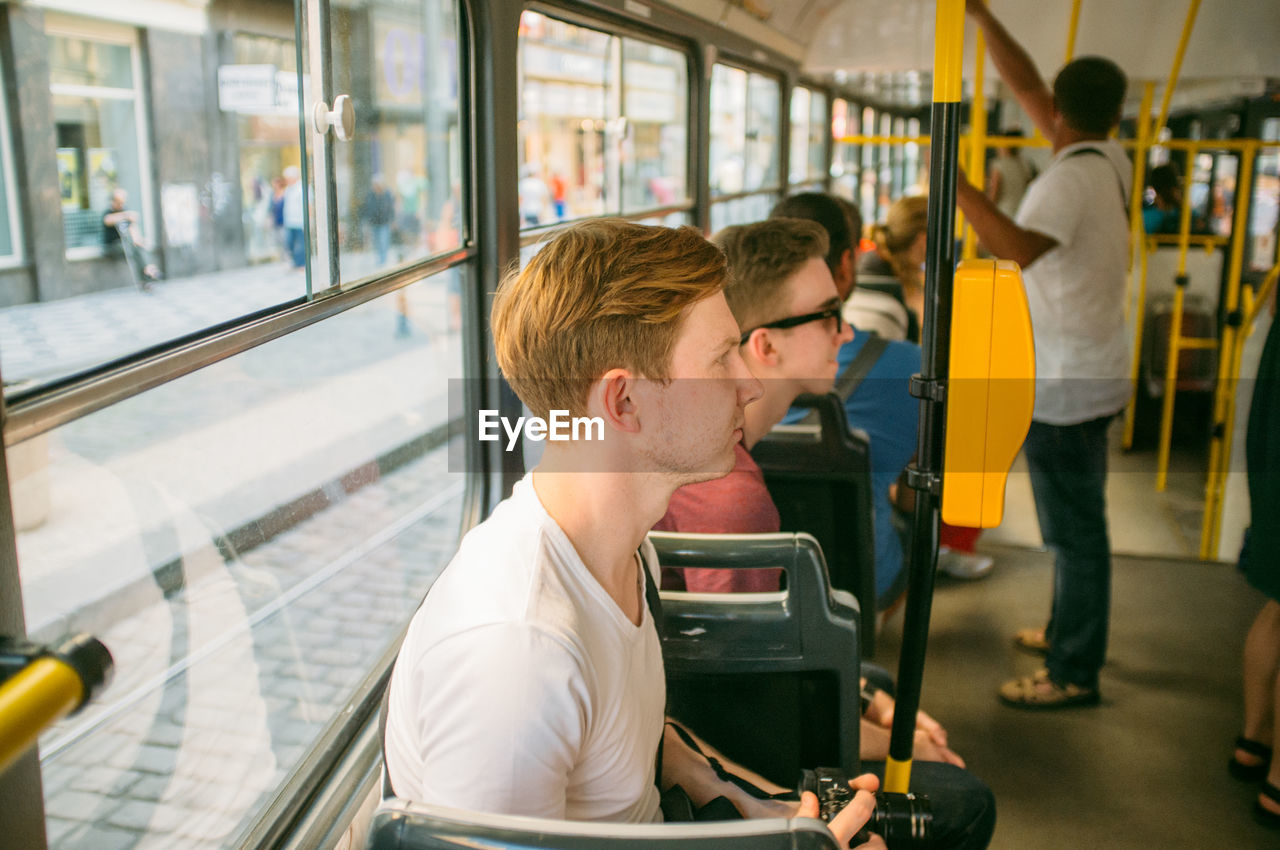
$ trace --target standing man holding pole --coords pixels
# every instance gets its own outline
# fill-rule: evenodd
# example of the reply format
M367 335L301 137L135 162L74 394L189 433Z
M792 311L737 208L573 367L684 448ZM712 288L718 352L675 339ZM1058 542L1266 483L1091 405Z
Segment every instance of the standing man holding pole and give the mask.
M1051 165L1031 184L1013 220L963 177L957 184L957 203L986 247L998 258L1014 260L1021 266L1033 324L1037 372L1035 409L1025 448L1043 541L1054 552L1055 580L1051 614L1045 629L1023 629L1014 638L1020 648L1047 655L1046 669L1001 686L1000 699L1016 707L1043 709L1097 704L1099 672L1105 660L1109 617L1111 565L1105 501L1108 425L1128 401L1130 389L1123 303L1128 255L1128 205L1131 166L1121 146L1108 136L1118 123L1126 87L1125 73L1112 61L1096 56L1076 58L1061 69L1050 89L1025 51L980 0L966 0L966 13L983 31L997 72L1053 147Z

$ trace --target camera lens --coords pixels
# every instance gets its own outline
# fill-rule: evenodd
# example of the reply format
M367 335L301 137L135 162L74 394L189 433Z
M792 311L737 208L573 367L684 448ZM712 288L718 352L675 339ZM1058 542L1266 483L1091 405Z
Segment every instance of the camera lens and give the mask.
M897 848L929 848L932 842L932 810L928 798L909 793L905 794L884 792L876 792L876 806L865 828L880 835L890 850Z

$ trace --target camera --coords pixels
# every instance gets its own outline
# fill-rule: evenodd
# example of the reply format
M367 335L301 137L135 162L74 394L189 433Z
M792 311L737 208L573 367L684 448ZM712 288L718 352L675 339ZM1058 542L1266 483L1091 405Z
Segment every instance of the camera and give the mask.
M923 850L932 847L932 808L927 797L910 793L903 794L878 791L875 795L876 805L874 811L861 832L850 843L855 846L868 839L867 833L875 833L881 836L890 850L905 848ZM850 787L845 773L836 767L801 771L800 791L812 791L818 797L821 820L828 822L853 799L856 792Z

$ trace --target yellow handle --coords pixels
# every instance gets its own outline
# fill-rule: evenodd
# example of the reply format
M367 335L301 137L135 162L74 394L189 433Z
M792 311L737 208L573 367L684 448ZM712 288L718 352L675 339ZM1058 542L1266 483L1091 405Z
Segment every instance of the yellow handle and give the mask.
M83 699L83 684L75 670L64 662L52 657L45 656L37 659L0 687L0 773L34 744L39 734L44 728L72 711Z

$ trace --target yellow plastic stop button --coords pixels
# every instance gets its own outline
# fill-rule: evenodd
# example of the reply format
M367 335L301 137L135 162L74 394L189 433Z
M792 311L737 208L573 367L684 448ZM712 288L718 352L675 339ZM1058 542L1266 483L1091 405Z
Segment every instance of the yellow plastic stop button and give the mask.
M959 265L954 276L941 515L946 523L957 526L991 528L1002 521L1007 474L1028 432L1034 405L1035 353L1029 312L1019 266L1007 260L966 260Z

